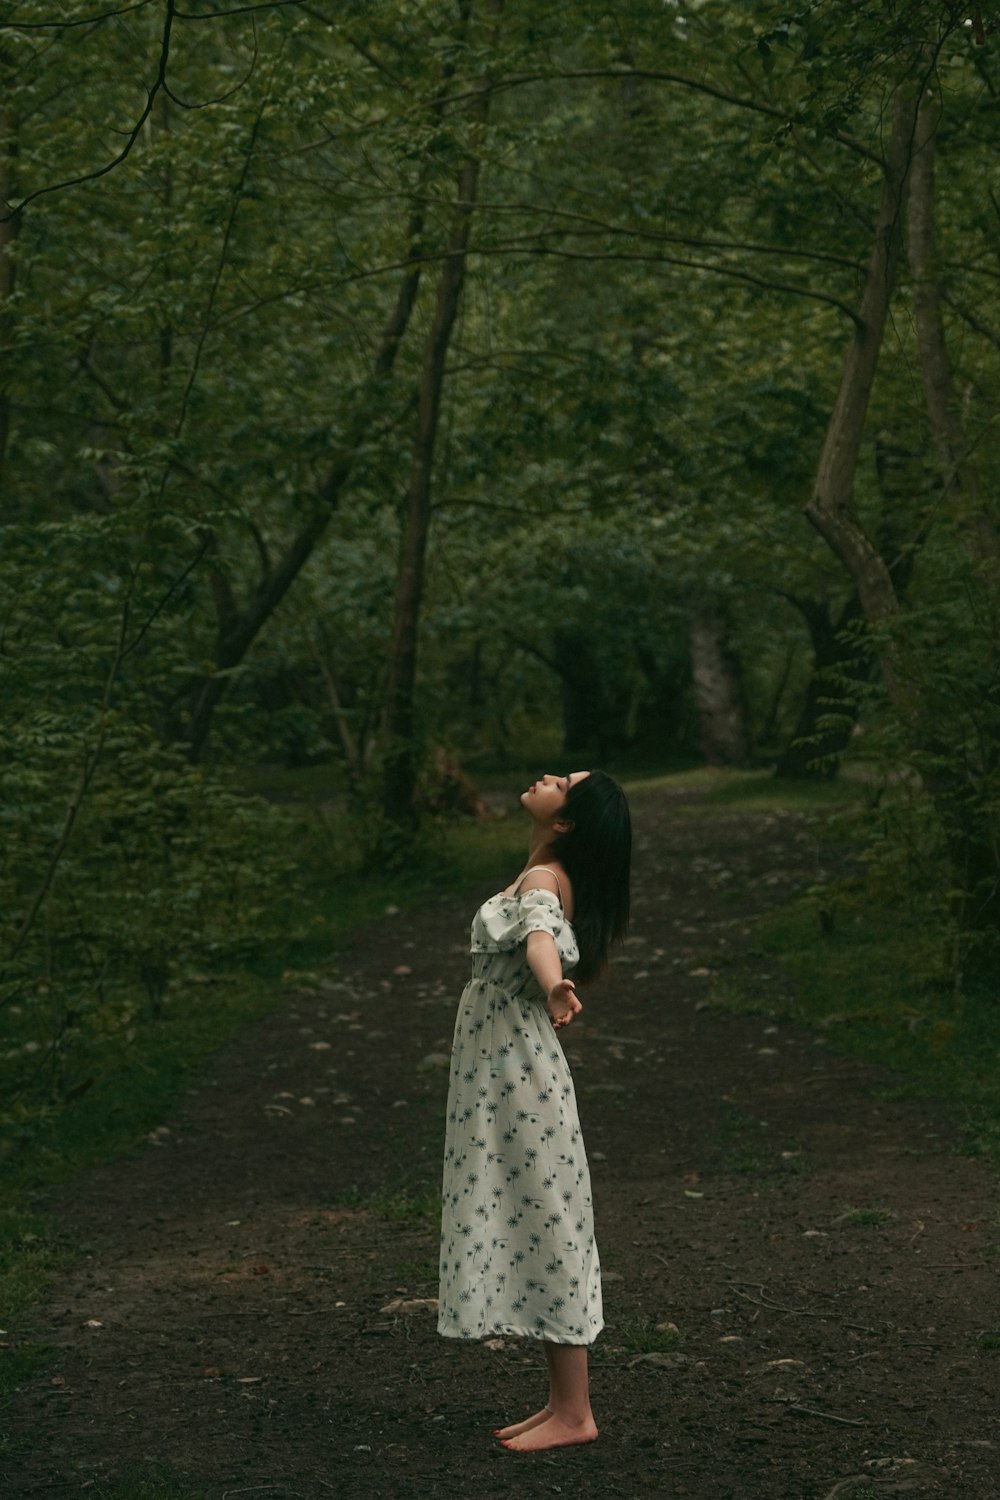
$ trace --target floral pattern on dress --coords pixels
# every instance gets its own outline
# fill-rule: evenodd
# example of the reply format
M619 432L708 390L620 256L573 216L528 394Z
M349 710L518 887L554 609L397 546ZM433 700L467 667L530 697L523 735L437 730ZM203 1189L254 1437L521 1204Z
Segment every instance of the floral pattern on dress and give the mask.
M570 1071L547 1010L544 997L527 962L526 939L532 931L546 931L554 938L565 974L580 960L575 936L555 893L535 887L515 896L502 893L485 902L472 921L473 972L460 1000L452 1049L444 1165L438 1331L445 1336L469 1339L514 1334L568 1344L591 1344L603 1327L599 1257L595 1242L590 1178Z

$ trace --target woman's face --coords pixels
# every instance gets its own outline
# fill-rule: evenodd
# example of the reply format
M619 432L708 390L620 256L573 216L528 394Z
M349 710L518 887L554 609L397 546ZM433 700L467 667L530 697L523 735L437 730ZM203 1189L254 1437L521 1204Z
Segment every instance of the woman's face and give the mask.
M570 787L589 775L589 771L577 771L563 775L545 774L522 794L519 801L537 822L553 824L563 807Z

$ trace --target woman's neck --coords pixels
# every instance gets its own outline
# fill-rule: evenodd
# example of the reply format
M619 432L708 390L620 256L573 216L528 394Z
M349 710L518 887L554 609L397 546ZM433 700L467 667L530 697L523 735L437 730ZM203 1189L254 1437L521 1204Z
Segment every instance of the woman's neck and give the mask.
M538 828L533 828L529 841L528 862L527 869L536 864L546 862L552 858L551 839L551 834L548 829Z

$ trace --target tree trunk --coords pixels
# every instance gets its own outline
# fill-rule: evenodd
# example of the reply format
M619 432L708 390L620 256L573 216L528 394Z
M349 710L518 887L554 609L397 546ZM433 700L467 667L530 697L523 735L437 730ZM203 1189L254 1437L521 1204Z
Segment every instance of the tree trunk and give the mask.
M854 481L867 412L900 254L902 214L916 122L917 96L899 87L894 100L892 128L875 231L854 333L844 361L841 380L821 451L813 493L804 512L842 562L855 585L868 625L878 628L895 619L900 607L888 568L857 517L853 502ZM919 715L919 689L890 634L884 634L879 649L879 660L889 699L906 723L912 726Z
M313 660L318 669L326 691L333 720L341 746L350 787L354 793L359 793L363 781L366 758L363 738L355 734L344 706L328 641L324 638L322 645L318 642L309 622L304 620L302 626L303 635Z
M417 427L413 448L397 574L384 725L383 810L389 822L400 827L413 823L417 817L414 799L420 756L415 733L415 690L419 626L431 513L433 461L444 382L445 360L460 303L480 167L477 150L489 107L489 80L480 78L470 110L472 124L470 151L459 171L455 204L444 263L439 280L434 315L425 346L419 396ZM487 0L487 13L495 19L501 15L503 0Z
M393 311L387 323L374 361L373 374L368 395L363 397L347 439L331 466L316 496L312 513L277 564L266 565L254 596L243 609L237 607L224 575L216 572L213 581L219 630L214 656L215 673L202 679L196 690L188 731L190 760L199 760L209 733L212 717L228 686L228 677L222 674L241 664L251 644L286 594L328 528L350 476L358 452L379 414L381 393L392 368L415 302L421 271L420 258L421 214L414 214L408 227L409 258Z
M562 751L567 754L584 754L600 746L602 721L604 716L603 689L598 666L586 637L559 632L555 638L553 663L559 675L562 689L563 725Z
M707 610L698 613L690 622L689 632L693 682L698 716L701 753L708 765L743 765L747 763L749 746L738 663L727 643L724 622L716 612Z
M900 226L917 129L919 90L907 95L898 89L875 237L860 306L860 323L845 359L840 387L820 457L815 487L805 512L846 567L856 587L867 622L878 631L878 656L889 700L914 746L937 764L922 775L942 822L961 895L956 898L956 918L963 929L996 930L1000 925L1000 866L992 824L974 776L965 769L958 746L951 746L932 721L918 674L900 647L891 628L901 608L889 569L862 527L852 506L853 481L868 403L900 251ZM916 209L913 242L917 273L921 355L938 452L959 523L992 559L996 541L987 531L983 543L976 513L968 506L965 452L955 417L936 286L932 272L932 113L921 119L921 161L910 210ZM988 944L981 951L987 969L995 961ZM976 560L984 554L974 545L971 549Z

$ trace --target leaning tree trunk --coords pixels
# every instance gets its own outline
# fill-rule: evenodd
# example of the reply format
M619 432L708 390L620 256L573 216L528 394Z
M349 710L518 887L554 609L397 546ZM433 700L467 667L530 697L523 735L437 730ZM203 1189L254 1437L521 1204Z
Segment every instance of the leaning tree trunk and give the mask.
M701 754L709 765L743 765L748 761L749 744L739 666L727 642L725 627L721 617L715 611L702 611L692 618L689 629L693 683L698 717Z
M856 514L853 496L859 452L901 250L901 225L916 122L918 93L899 87L894 102L891 133L874 236L852 339L845 356L840 384L822 446L814 488L804 512L842 562L857 591L868 625L878 628L891 623L899 613L899 603L888 567ZM882 631L878 656L890 703L912 729L920 715L920 693L915 677L903 659L890 631Z
M974 782L955 765L956 755L933 722L920 678L893 630L901 605L888 568L858 519L853 504L853 484L865 418L901 248L901 225L916 137L921 89L906 91L898 89L876 230L859 309L858 325L844 362L841 383L822 449L815 486L805 512L846 567L857 590L867 622L877 634L879 661L889 700L913 747L937 763L922 776L941 819L957 878L964 893L956 914L964 927L996 930L1000 925L1000 866L991 826L984 827ZM940 362L945 347L929 286L928 235L930 224L930 135L926 115L921 125L922 159L916 179L916 231L924 365L934 409L939 453L945 454L949 491L957 521L969 535L979 536L979 521L964 497L959 505L962 445L955 446L956 430L943 419L952 408L949 379ZM987 532L985 546L989 557L994 543Z
M432 323L426 339L420 386L416 435L413 446L393 610L393 625L384 722L383 811L391 825L407 826L416 820L415 793L421 753L416 742L415 692L419 625L431 515L433 461L445 375L445 360L460 303L480 167L478 150L489 109L490 81L485 76L479 80L470 109L472 124L470 151L459 172L456 198ZM503 0L487 0L487 14L498 19L502 11ZM470 7L464 6L463 19L467 19Z

